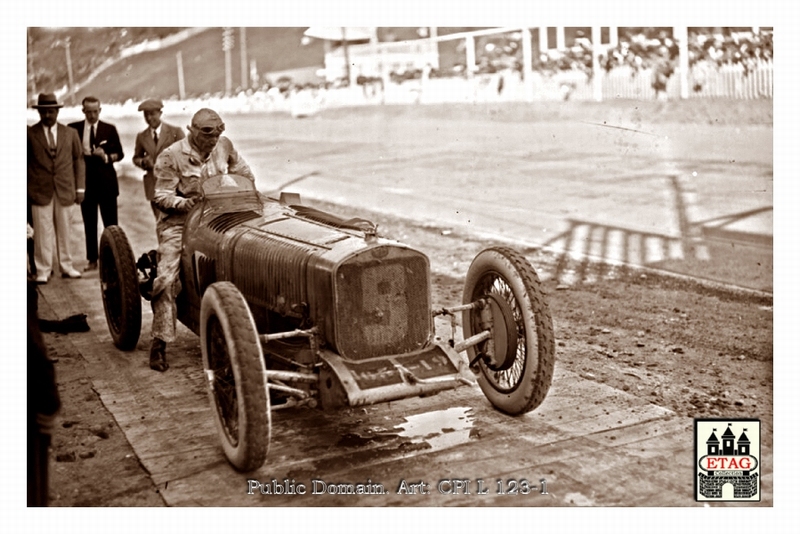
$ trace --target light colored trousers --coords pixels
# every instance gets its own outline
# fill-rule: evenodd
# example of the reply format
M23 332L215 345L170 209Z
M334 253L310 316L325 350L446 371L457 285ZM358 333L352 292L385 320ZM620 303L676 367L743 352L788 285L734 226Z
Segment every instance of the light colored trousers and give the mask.
M58 253L58 264L62 273L74 271L70 250L70 235L71 215L74 205L62 206L54 196L48 205L32 205L32 213L34 233L34 260L37 272L37 277L50 277L53 270L54 251Z
M160 220L157 226L158 248L157 275L153 285L153 294L151 302L153 313L152 336L166 342L171 342L175 341L176 323L176 305L175 300L181 289L179 274L180 257L182 242L183 225L169 225Z

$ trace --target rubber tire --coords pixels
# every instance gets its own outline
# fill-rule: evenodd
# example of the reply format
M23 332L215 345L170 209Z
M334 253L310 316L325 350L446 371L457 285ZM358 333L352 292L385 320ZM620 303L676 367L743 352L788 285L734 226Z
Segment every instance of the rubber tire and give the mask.
M98 250L98 270L101 283L101 294L109 330L115 346L126 351L135 349L141 333L142 317L141 297L138 285L138 279L134 255L126 235L120 226L112 225L105 228L101 237Z
M551 315L536 272L527 260L514 250L504 247L494 247L480 252L474 259L468 271L464 286L463 303L467 304L480 298L484 292L477 287L484 276L494 276L505 281L520 308L525 340L524 355L517 353L517 359L524 357L523 369L514 386L505 391L497 387L490 378L490 370L482 360L477 364L479 368L478 383L487 398L498 410L511 415L519 415L529 412L541 404L546 396L552 382L555 359L555 342ZM479 332L473 325L473 315L481 312L476 310L467 310L462 313L463 334L465 339ZM476 347L471 347L466 350L470 361L476 357ZM534 361L531 357L532 353L538 357Z
M202 298L200 317L200 334L202 358L206 376L210 377L212 351L215 359L223 346L228 361L235 385L237 430L234 437L226 425L218 392L222 388L221 375L215 371L214 382L207 380L209 396L215 422L225 456L234 468L243 472L255 470L262 466L268 454L271 430L271 417L270 400L267 389L265 365L261 345L255 323L247 303L235 285L230 282L217 282L207 288ZM214 331L221 332L223 340L215 339Z

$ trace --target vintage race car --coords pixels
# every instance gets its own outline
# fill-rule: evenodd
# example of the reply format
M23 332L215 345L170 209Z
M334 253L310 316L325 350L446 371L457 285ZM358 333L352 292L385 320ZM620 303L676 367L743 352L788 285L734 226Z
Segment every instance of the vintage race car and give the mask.
M375 225L363 219L346 219L303 205L297 195L283 193L279 198L264 198L247 178L225 174L205 181L203 199L188 214L184 230L181 263L181 292L177 299L178 319L199 336L211 407L225 455L236 470L249 471L264 465L270 443L272 410L302 405L326 409L363 405L429 394L476 380L487 398L499 410L511 415L527 413L543 402L552 381L555 353L552 319L536 273L524 257L507 247L488 248L477 255L468 270L461 304L432 310L430 266L426 255L404 244L378 236ZM142 296L147 297L157 266L147 266L146 256L137 263L125 233L118 225L104 230L98 256L103 301L108 325L116 347L126 351L135 348L140 335ZM434 319L438 316L450 320L450 340L435 336ZM456 336L456 315L461 313L463 336Z

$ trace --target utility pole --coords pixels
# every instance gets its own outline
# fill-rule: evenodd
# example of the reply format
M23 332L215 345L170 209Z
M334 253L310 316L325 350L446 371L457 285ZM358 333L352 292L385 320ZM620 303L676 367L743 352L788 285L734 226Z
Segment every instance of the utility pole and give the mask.
M182 52L178 51L176 54L177 69L178 75L179 97L182 100L184 100L186 96L185 87L184 76L184 72L182 58Z
M533 100L533 75L532 66L533 62L532 39L532 33L530 28L522 28L522 45L523 59L522 72L525 95L525 100L529 102Z
M67 37L65 46L69 85L70 100L73 105L75 104L75 94L73 72L71 57L71 47L70 49L71 41Z
M556 50L562 51L566 49L565 32L565 27L561 26L556 27Z
M679 53L680 95L681 99L687 99L689 96L689 64L688 41L688 27L685 26L673 27L673 36L678 43Z
M352 87L354 84L351 80L351 72L349 54L348 43L346 33L346 27L341 27L342 37L342 41L344 57L346 78L348 81L348 86Z
M473 35L467 35L465 38L466 66L466 75L467 79L472 79L477 71L476 58L475 39Z
M232 90L232 74L231 55L231 51L234 45L233 28L229 27L223 28L222 41L222 48L224 53L225 63L225 95L230 97Z
M431 42L433 47L436 51L435 56L435 64L432 64L431 67L437 70L440 68L439 57L438 42L437 37L438 39L438 27L433 26L429 28Z
M600 102L602 101L602 84L603 80L600 65L600 58L602 45L601 32L601 27L597 26L592 26L591 30L592 50L592 69L593 91L593 96L595 101Z
M539 27L539 51L540 55L547 54L549 50L548 27Z
M58 40L52 44L53 47L60 46L64 46L65 50L68 75L68 87L69 101L71 105L74 105L74 83L72 65L70 47L71 43L69 37L63 40Z
M241 82L241 86L243 90L249 89L251 84L249 83L248 70L247 52L246 31L246 27L240 27L240 60Z
M372 70L367 68L366 76L379 76L382 80L381 103L385 105L386 88L388 85L388 73L383 46L380 48L378 36L377 27L370 27L370 42L372 49Z

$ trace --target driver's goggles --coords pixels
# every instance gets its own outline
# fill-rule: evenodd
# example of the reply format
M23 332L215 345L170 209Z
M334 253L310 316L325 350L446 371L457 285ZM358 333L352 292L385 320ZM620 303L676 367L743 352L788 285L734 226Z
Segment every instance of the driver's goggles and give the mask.
M207 127L197 128L200 132L206 135L220 135L225 129L224 123L222 123L214 127L205 126Z

